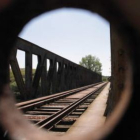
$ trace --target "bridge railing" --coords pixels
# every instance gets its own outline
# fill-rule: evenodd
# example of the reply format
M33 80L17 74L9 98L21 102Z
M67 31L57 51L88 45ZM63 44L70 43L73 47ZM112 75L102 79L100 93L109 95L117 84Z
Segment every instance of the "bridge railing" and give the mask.
M58 92L64 91L84 86L98 82L102 81L101 75L98 74L85 68L66 59L62 57L40 47L34 44L24 40L20 38L18 38L14 49L11 54L10 63L13 74L19 90L22 100L26 100L44 96ZM23 79L17 59L17 51L18 49L24 51L25 53L25 80ZM33 78L33 70L32 72L33 66L32 67L33 63L32 64L33 59L33 55L37 55L38 60L37 65L37 67L35 73Z

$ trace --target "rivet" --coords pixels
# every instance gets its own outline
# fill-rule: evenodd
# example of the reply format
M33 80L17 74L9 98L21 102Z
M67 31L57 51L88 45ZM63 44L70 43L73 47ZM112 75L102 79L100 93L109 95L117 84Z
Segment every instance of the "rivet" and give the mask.
M119 67L119 72L124 72L124 68L123 67Z
M122 50L119 50L119 55L123 55L124 54L124 50L120 49Z
M119 89L123 90L124 86L124 84L119 84Z

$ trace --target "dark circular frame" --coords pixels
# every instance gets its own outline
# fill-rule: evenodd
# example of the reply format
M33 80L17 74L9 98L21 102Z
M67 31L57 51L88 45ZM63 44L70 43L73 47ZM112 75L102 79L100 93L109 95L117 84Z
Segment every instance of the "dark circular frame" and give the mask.
M19 0L9 1L9 4L5 4L0 10L0 44L1 48L0 53L0 108L0 133L2 134L4 130L7 130L11 139L57 139L57 136L47 135L44 130L39 130L35 127L27 122L22 116L22 113L16 109L14 100L9 87L9 60L10 54L18 35L26 24L32 19L37 16L45 12L56 9L64 7L80 8L88 10L97 13L108 20L115 29L117 33L120 37L120 40L123 45L124 49L127 53L127 58L128 66L125 72L125 81L126 85L124 90L122 99L116 108L114 112L108 120L109 120L105 127L98 133L93 136L92 132L89 132L82 137L77 134L77 139L102 139L107 140L122 139L133 140L139 137L136 133L139 129L139 118L138 111L135 110L139 105L138 93L139 89L139 71L140 67L139 60L139 29L136 23L133 24L132 18L130 18L128 13L122 10L120 5L117 2L108 0L107 1L99 0L80 0L82 1L74 0ZM59 139L71 139L74 137L67 135ZM131 12L131 8L130 10L128 6L127 10ZM133 18L133 14L129 15Z

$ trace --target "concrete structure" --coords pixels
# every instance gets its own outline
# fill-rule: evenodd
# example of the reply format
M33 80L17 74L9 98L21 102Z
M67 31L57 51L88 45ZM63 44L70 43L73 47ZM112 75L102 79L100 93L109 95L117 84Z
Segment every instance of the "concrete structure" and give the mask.
M86 133L90 131L92 131L93 134L97 133L105 124L106 118L104 115L105 110L106 108L106 104L108 97L108 95L110 87L110 83L108 83L108 84L98 96L88 108L84 114L82 114L82 115L70 128L67 133L67 135L75 135L75 138L79 131L80 132L81 132L83 136L84 134L85 133Z

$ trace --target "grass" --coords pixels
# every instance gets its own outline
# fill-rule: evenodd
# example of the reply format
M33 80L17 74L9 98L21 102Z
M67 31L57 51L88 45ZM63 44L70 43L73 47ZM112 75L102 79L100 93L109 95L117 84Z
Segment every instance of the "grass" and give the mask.
M16 98L16 99L20 101L19 98L20 100L20 93L16 82L15 79L14 75L11 69L10 70L10 86L12 90L13 91ZM25 81L25 68L22 68L20 69L21 73L22 77L23 77L23 81ZM33 69L32 72L32 77L34 77L35 71L35 69Z

